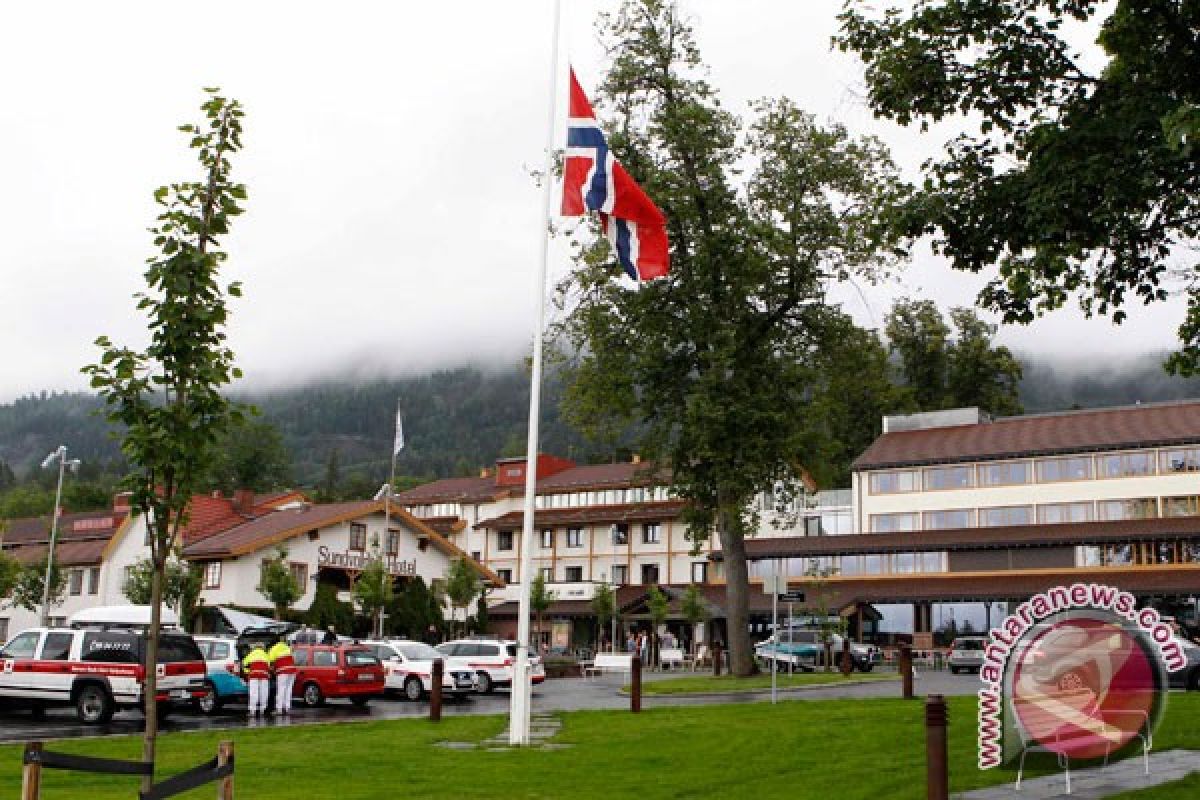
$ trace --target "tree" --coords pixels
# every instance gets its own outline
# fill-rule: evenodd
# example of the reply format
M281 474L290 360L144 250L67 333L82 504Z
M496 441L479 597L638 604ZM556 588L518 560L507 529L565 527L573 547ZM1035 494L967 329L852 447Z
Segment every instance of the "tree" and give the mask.
M339 453L338 447L333 447L330 452L326 465L324 478L320 487L320 496L323 501L331 502L337 499L341 480L340 476Z
M179 612L183 611L188 596L196 591L198 584L199 567L190 565L173 556L167 563L163 578L162 601L169 607ZM147 558L136 562L128 568L122 586L122 592L129 602L138 605L149 605L151 601L151 592L154 569L153 562Z
M329 583L318 583L314 593L314 598L306 615L308 624L319 629L326 629L332 626L336 631L347 633L352 630L354 622L354 613L351 605L338 599L338 592L337 587Z
M371 622L372 635L382 636L383 612L391 604L394 594L393 579L381 554L377 536L373 542L370 559L354 582L352 589L353 597L358 603L362 612Z
M233 426L221 437L215 450L216 457L210 472L209 482L211 486L229 494L238 488L262 492L285 487L291 479L291 460L279 430L272 424L264 420L247 420Z
M672 250L670 275L638 287L613 279L617 270L604 240L581 248L575 269L559 287L561 349L574 368L566 406L571 419L592 437L611 438L633 428L638 451L670 466L674 493L688 502L684 520L695 547L717 534L726 561L728 625L732 672L744 676L754 669L748 633L748 578L743 539L754 526L750 502L760 490L795 476L810 436L809 403L829 284L855 276L870 280L893 263L893 237L886 215L904 192L883 145L874 139L854 139L840 125L822 126L787 100L762 101L754 106L754 120L747 128L720 106L714 90L702 77L703 68L691 32L673 3L662 0L627 0L617 13L602 17L614 61L597 97L612 108L609 147L665 213Z
M536 615L537 631L537 637L542 635L542 614L556 601L556 592L547 589L544 575L539 570L530 586L530 607Z
M1022 373L1022 367L1007 347L992 345L997 328L981 320L973 309L955 308L949 312L954 333L933 301L901 299L897 301L886 318L886 332L891 350L898 354L905 385L912 394L917 408L924 411L976 406L996 415L1014 415L1023 411L1018 397L1018 386Z
M833 660L832 647L832 638L834 634L845 630L839 614L836 622L831 621L839 610L832 608L833 589L828 580L837 573L834 569L820 566L814 562L807 570L805 582L807 607L816 624L823 647L823 660L826 673L832 671Z
M12 602L14 606L33 612L39 611L42 605L46 574L45 565L34 563L22 566L16 575L12 588ZM52 608L62 603L66 586L66 578L57 561L52 561L50 571L50 590L47 596L47 605Z
M597 653L604 632L615 617L617 612L614 592L608 584L601 583L595 585L594 595L590 603L591 608L597 619L598 627L597 640ZM615 635L610 645L611 652L616 652Z
M0 551L0 601L7 599L15 588L22 570L21 564L14 558L6 553ZM3 526L0 524L0 536L3 532Z
M1195 32L1200 26L1200 7L1194 3L1160 0L999 0L987 3L922 0L909 10L889 9L875 17L866 1L854 0L841 15L840 48L857 53L865 63L869 102L875 113L907 125L957 116L979 130L952 140L942 157L927 163L925 184L899 219L910 234L933 233L935 246L958 270L997 270L979 301L1003 314L1005 322L1025 322L1063 305L1075 294L1086 313L1109 314L1119 324L1127 299L1150 303L1165 299L1173 282L1186 291L1190 311L1178 331L1182 349L1167 361L1170 369L1192 375L1200 368L1200 278L1194 258L1186 260L1200 233L1200 150L1194 147L1200 119L1200 79L1195 60ZM1108 59L1098 71L1090 71L1063 33L1070 23L1088 22L1106 13L1098 41Z
M16 485L17 481L15 474L7 462L0 458L0 491L9 489Z
M259 580L256 590L271 603L277 620L283 620L289 608L304 595L304 587L300 586L287 560L288 551L280 546L276 551L275 557L262 561Z
M452 560L445 577L445 593L451 604L453 619L453 609L464 608L464 630L465 628L465 611L475 597L479 593L478 580L475 569L469 564L465 558L460 557Z
M652 663L658 663L659 645L659 629L665 622L668 614L669 602L667 597L658 586L652 586L649 592L647 604L652 624Z
M680 612L689 625L692 664L695 664L696 650L696 625L708 618L708 611L697 585L693 583L688 586L681 601Z
M102 350L100 362L82 369L107 405L109 422L122 431L121 448L132 470L126 481L132 507L146 518L154 568L151 593L151 624L145 656L145 697L155 697L161 601L167 560L178 545L188 501L199 488L212 463L214 445L231 420L241 417L219 390L241 374L226 343L227 297L241 295L237 282L221 288L217 274L226 257L217 240L229 231L230 220L240 213L245 187L230 180L230 157L240 149L243 112L239 103L211 91L202 106L204 122L179 126L188 137L203 170L202 179L160 187L153 196L162 209L152 230L158 254L148 259L147 291L136 295L138 309L149 315L150 342L144 352L114 345L105 335L95 341ZM142 761L154 764L158 726L156 703L147 702ZM148 792L154 782L152 773L143 777L142 790Z

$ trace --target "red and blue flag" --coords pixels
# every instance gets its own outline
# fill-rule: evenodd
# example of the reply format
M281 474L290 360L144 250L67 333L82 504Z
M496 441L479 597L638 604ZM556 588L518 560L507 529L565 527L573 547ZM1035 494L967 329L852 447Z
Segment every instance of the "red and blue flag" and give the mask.
M623 268L635 280L648 280L666 275L669 268L669 256L665 217L609 150L606 139L595 118L591 105L571 69L567 141L561 211L562 216L582 216L588 211L598 211L603 231L612 245Z

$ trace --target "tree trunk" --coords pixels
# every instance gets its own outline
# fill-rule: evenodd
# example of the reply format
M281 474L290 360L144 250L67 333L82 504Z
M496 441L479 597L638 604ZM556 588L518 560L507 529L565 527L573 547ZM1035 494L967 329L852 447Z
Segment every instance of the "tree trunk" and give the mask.
M143 696L143 707L145 722L142 757L143 762L154 764L155 759L156 741L158 730L157 705L157 659L165 562L159 565L156 558L151 578L151 619L147 639L144 665L145 673ZM143 792L149 792L153 786L154 778L153 773L142 777L141 788Z
M719 534L726 572L726 619L727 651L729 655L729 672L736 676L745 677L754 673L754 667L748 629L748 573L743 536L735 522L731 523L726 513L722 513Z

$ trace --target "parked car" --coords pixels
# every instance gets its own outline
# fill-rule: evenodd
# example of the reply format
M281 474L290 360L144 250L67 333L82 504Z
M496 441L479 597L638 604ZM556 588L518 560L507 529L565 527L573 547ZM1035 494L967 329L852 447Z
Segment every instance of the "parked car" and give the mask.
M511 687L513 679L513 667L517 654L517 642L510 640L490 640L462 639L443 643L434 648L447 659L446 667L453 671L467 670L475 673L475 685L478 692L486 694L498 688ZM541 658L530 652L531 683L536 685L545 681L545 673Z
M385 686L387 691L401 692L406 699L413 701L419 700L432 689L433 660L443 659L442 691L444 695L459 696L474 692L475 688L474 673L468 668L451 669L444 656L428 644L408 640L390 639L363 642L382 662L385 673Z
M204 714L214 714L225 704L231 702L246 702L248 695L248 687L243 677L237 650L237 642L234 638L211 636L196 636L195 641L204 657L207 666L206 693L196 700L196 706Z
M774 660L780 668L797 668L808 671L825 664L826 649L821 632L804 628L782 628L769 638L755 645L755 656L768 665ZM852 668L867 673L873 669L878 654L874 647L850 641ZM831 632L829 639L833 667L840 665L845 641L841 635Z
M1168 673L1168 683L1171 688L1178 688L1195 691L1200 689L1200 647L1196 643L1177 637L1176 642L1181 646L1187 660L1184 668L1175 672Z
M34 628L21 632L8 641L0 652L0 696L36 709L54 705L74 705L79 721L85 724L105 724L119 709L144 707L145 671L143 664L147 635L144 630L97 628ZM189 634L172 631L160 631L156 696L159 718L165 716L175 704L188 704L206 693L204 657Z
M951 673L957 674L961 671L974 672L979 672L983 663L987 638L981 637L958 637L952 641L950 655L948 661Z
M357 706L366 706L372 697L381 696L385 690L384 669L379 659L371 649L361 645L296 645L293 650L297 673L293 692L295 697L311 707L322 705L329 698L348 698Z

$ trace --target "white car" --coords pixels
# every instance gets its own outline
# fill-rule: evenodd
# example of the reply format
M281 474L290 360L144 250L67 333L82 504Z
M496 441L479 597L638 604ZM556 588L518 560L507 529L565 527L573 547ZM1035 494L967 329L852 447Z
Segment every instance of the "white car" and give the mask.
M436 650L446 658L448 668L455 670L469 670L475 673L476 689L481 693L490 693L496 688L511 687L517 651L517 643L511 640L462 639L439 644ZM536 685L545 681L545 672L540 657L530 654L531 683Z
M385 691L400 691L407 700L417 701L432 690L433 660L443 659L444 665L442 684L443 695L464 695L475 691L474 673L470 669L453 667L443 655L432 647L421 642L406 640L366 640L362 644L371 649L383 664L385 672Z

